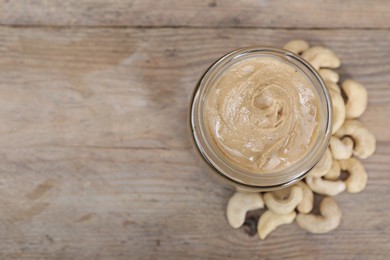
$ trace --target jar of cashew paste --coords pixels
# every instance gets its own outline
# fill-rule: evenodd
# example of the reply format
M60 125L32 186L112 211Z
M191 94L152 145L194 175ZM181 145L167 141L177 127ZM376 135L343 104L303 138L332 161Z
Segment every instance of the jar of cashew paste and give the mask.
M191 100L190 109L190 124L191 134L196 148L204 162L209 166L214 174L239 189L250 191L266 191L285 187L302 179L319 160L325 151L331 134L331 124L332 112L329 94L320 76L306 61L294 54L287 51L271 48L244 48L229 53L218 60L206 71L197 84Z

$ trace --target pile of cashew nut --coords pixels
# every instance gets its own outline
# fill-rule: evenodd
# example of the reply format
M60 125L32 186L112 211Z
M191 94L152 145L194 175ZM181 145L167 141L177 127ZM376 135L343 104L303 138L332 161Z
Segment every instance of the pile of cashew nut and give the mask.
M330 93L333 105L333 123L332 136L327 150L314 168L306 175L305 179L289 187L279 190L261 193L237 192L230 198L227 207L227 218L230 225L234 228L239 228L244 225L248 211L265 208L267 209L260 217L257 224L257 232L260 239L264 239L280 225L293 223L294 219L302 229L312 233L324 233L334 230L339 226L342 214L341 210L333 196L343 192L356 193L363 191L367 183L367 176L364 166L358 159L366 159L374 153L376 145L376 139L357 118L363 114L367 106L367 92L363 85L353 80L348 79L339 84L339 74L333 70L340 66L340 60L333 51L327 48L318 46L310 47L306 41L300 40L291 40L283 48L301 56L307 61L318 71L325 83ZM319 214L313 214L314 200L314 193L323 196L319 206ZM347 173L347 179L341 178L341 172Z

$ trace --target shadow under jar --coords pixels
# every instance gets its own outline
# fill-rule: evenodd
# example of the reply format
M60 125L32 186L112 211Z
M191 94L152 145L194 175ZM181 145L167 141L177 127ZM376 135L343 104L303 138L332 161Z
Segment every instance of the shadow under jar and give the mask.
M331 133L332 106L329 94L322 79L312 66L298 56L288 51L272 48L254 47L235 50L220 58L206 71L197 84L190 103L190 129L194 144L202 159L211 168L212 173L239 190L250 191L263 191L279 189L293 184L302 179L316 164L325 152L328 145Z

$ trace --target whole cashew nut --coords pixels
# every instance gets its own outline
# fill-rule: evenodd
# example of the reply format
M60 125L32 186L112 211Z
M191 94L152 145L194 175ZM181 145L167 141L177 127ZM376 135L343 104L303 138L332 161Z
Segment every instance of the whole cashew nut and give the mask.
M294 210L297 206L302 200L303 194L302 188L298 186L295 185L290 188L290 191L288 197L286 198L279 197L275 192L268 192L263 195L263 197L265 204L268 208L270 210L278 214L287 214L294 211Z
M353 148L354 144L353 139L347 136L342 139L332 136L330 140L329 146L331 150L334 159L339 160L345 160L351 157L352 156Z
M346 106L346 117L349 118L356 118L362 115L366 109L367 107L368 99L367 92L364 86L357 82L353 80L345 80L342 84L342 88L344 92L347 97Z
M257 228L259 237L263 240L264 239L273 231L279 226L285 224L291 224L294 220L296 218L296 214L294 211L287 214L281 215L275 213L269 210L265 212L260 216L260 217Z
M324 177L324 179L329 180L338 180L341 174L341 168L339 162L336 160L334 160L333 159L331 168Z
M251 210L259 209L264 207L264 203L260 193L236 192L230 199L227 206L227 218L230 225L234 228L238 228L243 225L245 221L246 213Z
M309 214L299 213L296 219L298 225L303 229L308 231L312 233L326 233L337 228L340 224L342 213L340 208L337 203L333 198L329 197L325 197L322 201L320 205L320 211L321 215L317 215Z
M345 182L347 191L351 193L357 193L362 191L366 187L367 181L367 175L363 165L360 161L354 158L349 158L351 159L340 161L341 170L349 172L349 175Z
M313 177L308 175L305 179L307 184L313 191L314 192L321 194L330 196L334 196L342 192L346 189L346 185L343 181L339 180L333 181L330 180L326 180L320 177Z
M323 156L315 166L309 171L308 176L317 177L321 177L325 175L329 170L331 168L332 160L332 156L330 151L328 147Z
M283 49L285 49L297 54L300 54L305 51L309 49L309 45L306 41L297 39L298 40L292 40L287 43L283 46Z
M295 184L300 187L302 187L301 188L303 192L303 196L301 201L298 205L297 208L299 212L304 213L308 213L312 210L314 202L314 195L311 189L302 181L299 182Z
M332 134L336 133L342 126L345 120L346 116L346 110L344 101L340 93L330 90L330 94L332 101L333 113L333 117L332 121L333 123Z
M327 48L322 47L318 46L316 46L307 50L302 53L302 57L308 61L315 69L326 68L337 68L339 67L341 63L339 58L337 57L333 51Z
M365 159L372 155L375 151L376 147L376 140L374 135L367 130L361 122L355 119L348 119L341 128L337 131L336 136L340 138L347 136L351 136L354 142L353 154L361 159Z
M320 69L319 72L324 81L328 81L333 83L337 83L339 80L339 74L334 71L330 69Z

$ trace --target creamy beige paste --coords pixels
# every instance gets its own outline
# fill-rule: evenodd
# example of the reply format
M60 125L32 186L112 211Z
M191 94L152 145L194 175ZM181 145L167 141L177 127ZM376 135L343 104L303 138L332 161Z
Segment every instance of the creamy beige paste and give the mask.
M239 167L257 173L279 170L286 168L298 161L304 156L317 136L319 117L317 101L312 83L299 71L292 66L275 58L261 56L242 60L228 67L213 84L207 97L205 112L209 133L219 149L229 161Z

